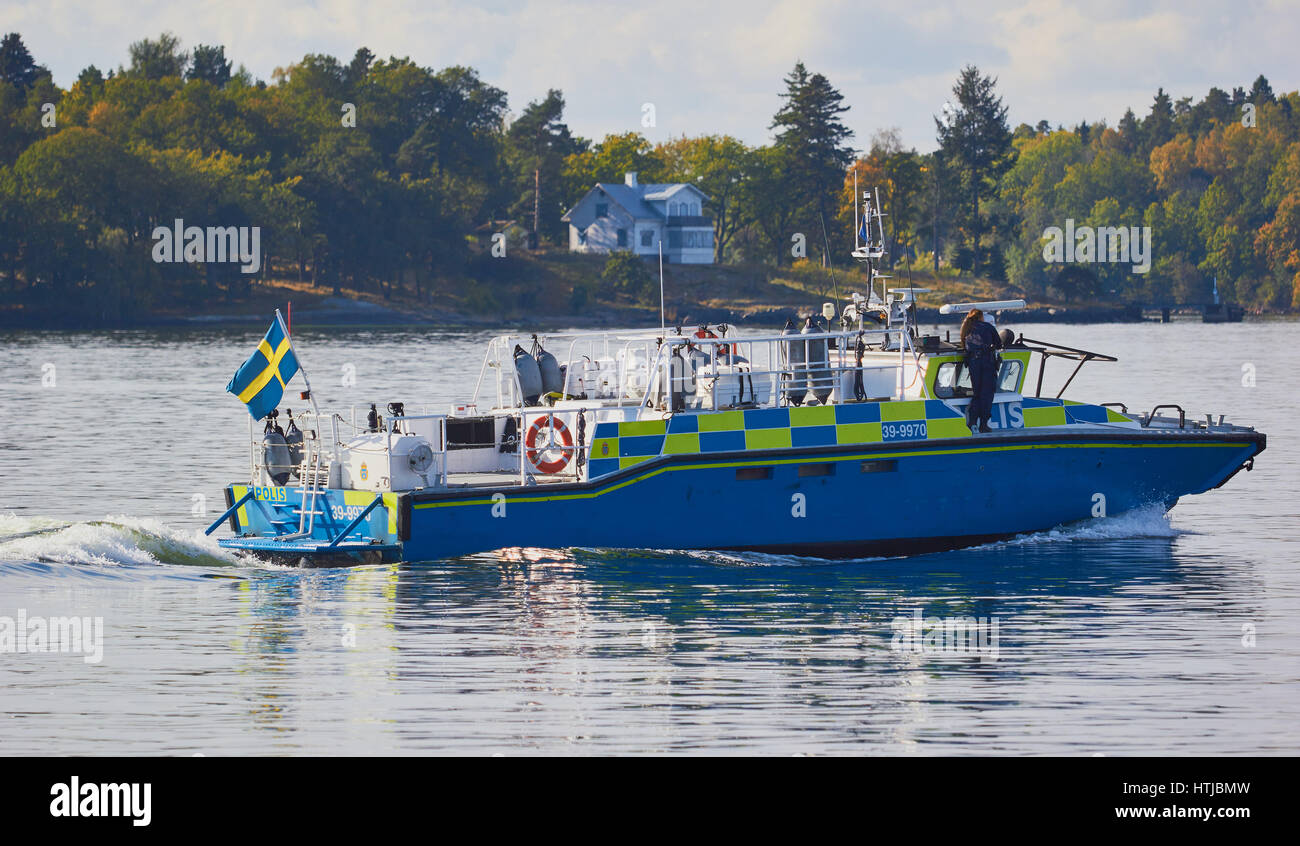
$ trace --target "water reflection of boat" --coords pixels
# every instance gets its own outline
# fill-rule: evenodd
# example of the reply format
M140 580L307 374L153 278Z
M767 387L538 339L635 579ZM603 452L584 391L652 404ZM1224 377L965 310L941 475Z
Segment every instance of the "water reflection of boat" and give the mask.
M917 288L874 289L883 241L871 192L867 192L856 258L866 263L872 289L838 313L834 304L790 323L782 334L740 334L725 325L544 336L503 335L489 342L474 398L446 412L395 402L337 413L301 414L298 453L251 436L251 479L226 488L228 510L209 530L228 520L233 533L220 544L264 556L311 563L435 559L509 547L691 548L844 557L921 553L982 543L1098 515L1117 515L1153 503L1170 509L1180 497L1220 487L1265 448L1265 436L1251 428L1189 416L1176 404L1131 413L1124 404L1080 402L1057 396L1043 396L1043 373L1049 358L1083 364L1112 357L1005 333L990 434L973 434L964 417L973 392L962 349L938 336L921 334L915 319ZM1025 307L1022 300L947 305L948 313L978 307L990 313Z

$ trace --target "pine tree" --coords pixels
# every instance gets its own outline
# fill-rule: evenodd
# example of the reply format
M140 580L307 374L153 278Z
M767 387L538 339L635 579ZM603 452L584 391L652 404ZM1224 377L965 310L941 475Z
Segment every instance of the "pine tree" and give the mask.
M812 234L821 234L822 221L830 222L835 208L835 198L843 183L844 175L852 161L854 151L847 143L854 133L839 118L850 108L843 104L843 97L822 74L810 74L800 60L785 79L786 91L780 96L784 102L774 117L770 128L777 130L775 146L781 149L784 161L789 165L785 195L799 211L795 219L813 244L821 240Z
M352 60L345 70L345 78L349 84L354 85L365 79L375 58L374 54L367 48L363 46L356 51Z
M36 65L18 33L8 33L0 42L0 80L10 83L21 89L29 89L41 75L47 72L43 67Z
M1141 128L1133 111L1130 107L1125 112L1119 123L1118 128L1122 148L1126 154L1133 155L1141 146Z
M1275 102L1275 96L1270 84L1266 78L1261 74L1254 82L1252 86L1247 100L1257 106L1262 104Z
M984 262L981 251L981 239L984 228L980 210L981 200L995 194L998 180L1011 164L1013 152L1012 135L1006 120L1008 109L994 92L997 79L983 75L972 64L962 70L953 89L957 102L956 108L943 119L936 118L940 151L947 167L958 180L969 205L966 211L966 230L972 270L977 271Z
M534 214L539 235L557 243L561 242L564 232L561 217L565 210L562 183L565 158L581 151L582 145L562 120L565 103L561 90L549 89L545 98L528 104L506 133L507 157L516 182L516 199L510 210L514 218L527 220L531 230Z
M1149 154L1152 149L1168 142L1173 136L1173 126L1174 114L1171 99L1163 88L1159 88L1153 102L1150 113L1142 123L1141 129L1144 142L1144 151Z
M186 78L190 80L198 79L206 81L217 87L223 87L231 80L231 62L225 59L224 47L220 46L197 45L193 50L191 66L187 73Z

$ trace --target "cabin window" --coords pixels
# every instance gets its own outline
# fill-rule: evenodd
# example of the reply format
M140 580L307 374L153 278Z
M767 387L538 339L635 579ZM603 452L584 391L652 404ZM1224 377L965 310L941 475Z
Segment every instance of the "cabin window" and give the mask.
M743 467L736 470L736 477L737 481L755 480L767 480L772 478L773 472L773 468L769 467Z
M934 393L937 398L946 399L971 396L973 392L969 372L962 362L942 362L939 367L935 380Z
M641 233L641 247L649 247L653 245L653 239L654 235L653 230L643 230Z
M864 461L861 466L861 472L866 473L893 472L897 470L897 459L884 459L884 460Z
M595 218L604 218L608 216L608 204L596 204L595 209Z
M834 475L835 467L833 463L816 463L812 464L803 464L798 467L798 475L801 477L812 477L829 476Z
M934 393L937 398L946 399L973 396L973 391L968 370L963 362L944 362L940 366L935 379ZM1018 392L1023 366L1021 360L1007 359L1002 362L999 374L997 390L1004 392Z
M621 228L617 230L617 245L620 247L626 247L628 239L627 236L627 230Z
M1019 388L1022 368L1022 362L1014 359L1007 359L1002 362L997 390L1005 392L1017 392Z

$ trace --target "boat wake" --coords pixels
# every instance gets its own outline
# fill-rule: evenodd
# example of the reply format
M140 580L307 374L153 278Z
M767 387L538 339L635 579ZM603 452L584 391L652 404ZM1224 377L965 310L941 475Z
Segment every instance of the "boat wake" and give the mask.
M165 564L204 567L227 567L245 564L238 556L219 547L215 541L195 531L176 530L155 519L113 516L97 521L69 522L40 518L17 517L12 515L0 515L0 562L27 564L34 563L76 565L121 566Z
M920 558L938 555L952 555L964 552L996 550L1001 548L1116 540L1165 539L1179 537L1183 532L1173 527L1163 506L1157 504L1132 510L1113 517L1090 519L1038 532L1022 534L1008 539L952 551L916 556ZM691 557L707 563L723 566L798 566L864 563L904 559L912 556L865 557L854 559L829 559L795 555L682 550L667 554Z
M1175 538L1184 533L1172 525L1168 513L1162 505L1155 504L1128 511L1113 517L1093 518L1044 531L1025 534L1006 540L975 547L979 549L994 549L1002 547L1084 541L1146 539L1153 538Z

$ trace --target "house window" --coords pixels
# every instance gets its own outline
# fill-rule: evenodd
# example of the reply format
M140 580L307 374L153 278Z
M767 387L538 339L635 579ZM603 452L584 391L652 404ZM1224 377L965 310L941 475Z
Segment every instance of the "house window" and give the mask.
M595 207L595 218L604 218L608 216L608 204L599 203Z
M627 230L621 228L617 230L617 245L620 247L627 247Z
M579 245L585 246L587 242L587 238L586 229L578 229L577 232L578 241Z
M653 246L653 241L654 235L653 230L646 229L641 232L641 247L648 247Z

